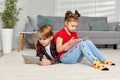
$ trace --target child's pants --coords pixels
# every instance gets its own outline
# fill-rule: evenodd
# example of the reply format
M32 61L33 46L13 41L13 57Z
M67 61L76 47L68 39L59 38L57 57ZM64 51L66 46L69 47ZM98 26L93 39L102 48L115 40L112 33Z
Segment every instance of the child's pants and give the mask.
M60 57L61 62L64 63L68 64L72 64L80 62L83 58L85 56L92 64L94 60L100 60L98 61L103 62L105 59L101 54L100 52L94 44L89 40L84 40L86 41L83 41L74 46L74 47L65 53Z

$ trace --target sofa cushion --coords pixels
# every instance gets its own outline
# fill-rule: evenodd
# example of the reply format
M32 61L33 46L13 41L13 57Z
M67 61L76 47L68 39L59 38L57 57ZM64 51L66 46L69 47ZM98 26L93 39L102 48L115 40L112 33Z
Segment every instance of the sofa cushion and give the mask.
M119 35L120 33L117 31L79 31L77 32L80 38L86 36L87 36L91 39L109 39L107 40L112 39L119 39Z
M44 16L40 15L37 16L38 23L37 21L37 26L40 27L44 25L48 24L52 26L54 26L55 22L55 21L48 18Z
M108 30L107 23L103 21L97 21L93 22L89 22L89 25L92 31L107 31Z
M59 31L62 27L63 29L64 23L64 17L60 17L56 16L58 17L54 16L48 16L46 17L52 20L56 22L55 23L53 27L54 32L55 31Z
M119 22L110 22L109 24L108 22L108 27L109 31L115 31L117 27L117 24L118 26Z
M32 17L31 16L27 16L29 22L32 26L36 26L34 22Z
M118 24L116 28L116 31L120 31L120 25Z
M84 23L80 22L76 30L77 31L90 31L90 28L87 22L82 22Z
M117 31L79 31L77 32L79 36L79 38L85 37L83 36L88 36L90 39L91 41L92 39L93 43L98 44L116 44L120 43L119 38L120 40L120 33Z
M38 29L38 27L36 25L36 20L31 17L32 16L27 16L29 24L29 26L32 26L33 30L33 31L37 31Z
M25 23L25 27L24 31L27 32L33 32L33 30L31 29L33 29L31 24L27 23Z
M85 16L81 16L80 19L78 27L79 25L78 30L79 32L79 30L82 31L90 31L90 28L88 24L90 22L99 21L103 21L107 23L107 17L91 17Z

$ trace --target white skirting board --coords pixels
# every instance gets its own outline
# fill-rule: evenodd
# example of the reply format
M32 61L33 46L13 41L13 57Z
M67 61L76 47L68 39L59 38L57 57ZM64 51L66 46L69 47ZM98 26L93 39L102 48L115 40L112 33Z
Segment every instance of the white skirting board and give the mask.
M117 46L120 50L120 44L119 44Z

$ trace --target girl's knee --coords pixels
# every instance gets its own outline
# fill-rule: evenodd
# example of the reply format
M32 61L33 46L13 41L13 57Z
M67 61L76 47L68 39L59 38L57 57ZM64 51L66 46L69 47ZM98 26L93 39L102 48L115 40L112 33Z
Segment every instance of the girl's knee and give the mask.
M90 40L87 40L84 42L91 43L93 44L94 43Z
M80 42L79 46L82 47L83 47L87 44L85 43L87 42L84 41Z
M79 46L87 44L84 42L86 41L83 41L78 44Z
M84 40L87 42L93 42L90 40Z

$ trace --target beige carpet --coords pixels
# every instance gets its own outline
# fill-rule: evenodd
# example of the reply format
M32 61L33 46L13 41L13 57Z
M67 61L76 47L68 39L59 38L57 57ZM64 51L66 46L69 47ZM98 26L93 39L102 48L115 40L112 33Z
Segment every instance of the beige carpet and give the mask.
M115 62L116 64L116 66L109 66L107 67L111 70L107 71L101 71L94 69L88 61L84 58L81 63L75 64L60 64L48 66L42 66L31 64L24 64L24 61L21 55L23 54L34 55L35 55L36 51L32 49L26 49L18 53L17 50L16 50L9 54L5 55L2 57L0 57L0 80L120 80L120 49L115 50L111 49L100 49L100 50L102 53L104 55L109 59Z

